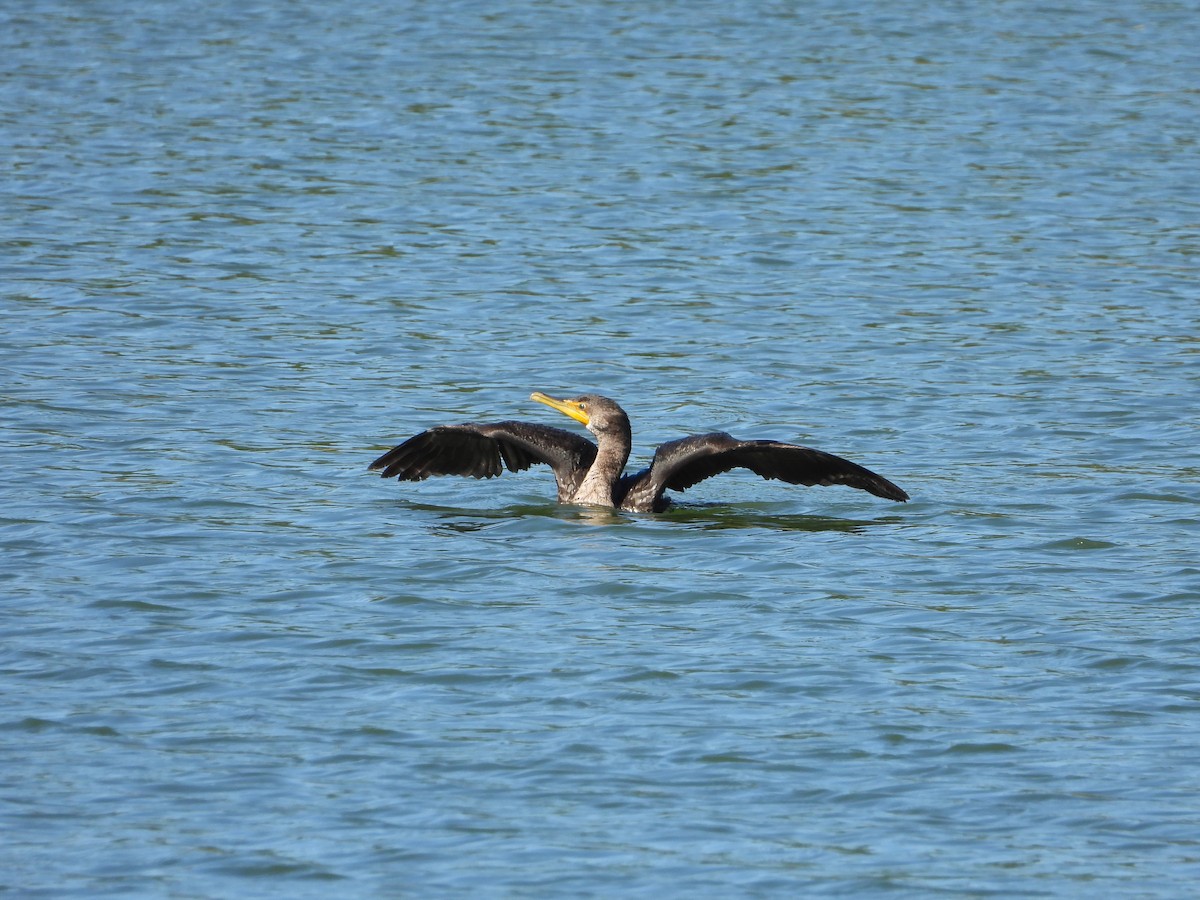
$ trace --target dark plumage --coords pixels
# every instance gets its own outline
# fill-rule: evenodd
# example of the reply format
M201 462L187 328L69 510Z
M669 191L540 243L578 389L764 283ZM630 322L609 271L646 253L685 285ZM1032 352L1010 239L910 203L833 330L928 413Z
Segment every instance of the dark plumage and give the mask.
M762 477L808 486L842 484L894 501L906 501L909 495L887 479L849 460L811 448L768 440L740 440L722 432L689 436L660 445L649 468L633 474L622 474L631 450L631 430L627 414L611 399L592 394L561 401L536 392L531 399L543 402L584 424L597 437L598 445L575 433L544 425L511 421L494 423L438 426L416 435L376 459L368 469L402 480L419 481L435 475L457 475L486 479L500 475L504 468L518 472L538 463L549 464L556 477L559 502L599 505L637 512L663 511L671 502L664 494L666 490L682 491L710 477L735 468L746 468Z

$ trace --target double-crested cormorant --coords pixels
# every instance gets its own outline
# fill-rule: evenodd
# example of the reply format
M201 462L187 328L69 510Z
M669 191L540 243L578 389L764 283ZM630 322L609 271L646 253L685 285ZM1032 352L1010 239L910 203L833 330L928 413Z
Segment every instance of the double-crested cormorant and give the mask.
M686 437L659 445L650 467L634 474L622 474L631 452L631 426L626 412L613 400L592 393L561 401L536 391L530 397L579 421L597 437L598 446L580 435L553 427L516 421L438 426L418 434L374 460L368 469L407 481L420 481L437 474L491 478L501 474L504 467L517 472L545 462L555 472L559 502L611 507L634 512L660 512L670 504L666 489L682 491L705 479L741 466L765 478L806 485L844 484L893 501L907 501L907 493L878 474L838 456L802 446L767 440L739 440L722 431Z

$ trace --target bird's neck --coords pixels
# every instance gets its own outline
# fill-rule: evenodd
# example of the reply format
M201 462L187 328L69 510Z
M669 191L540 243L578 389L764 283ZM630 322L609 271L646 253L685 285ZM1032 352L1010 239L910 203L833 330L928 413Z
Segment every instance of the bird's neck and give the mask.
M598 450L596 458L575 495L574 502L578 503L611 507L615 506L613 498L613 488L623 472L631 451L631 440L628 434L604 434L598 436Z

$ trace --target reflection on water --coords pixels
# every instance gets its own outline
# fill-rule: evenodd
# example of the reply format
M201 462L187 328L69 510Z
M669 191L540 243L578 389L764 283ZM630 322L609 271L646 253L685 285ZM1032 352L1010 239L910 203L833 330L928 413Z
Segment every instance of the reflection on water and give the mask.
M754 528L783 531L823 532L827 531L857 533L873 527L900 524L904 519L897 515L889 515L869 520L773 512L751 505L734 506L711 504L694 505L674 505L662 515L664 519L704 530L720 530Z
M417 517L432 516L437 520L434 527L461 532L484 531L500 523L522 518L545 519L602 526L614 526L655 523L665 526L673 525L700 530L760 529L782 531L858 533L871 528L901 525L906 521L902 515L890 514L868 519L836 517L775 511L779 504L763 504L673 503L667 511L660 513L632 513L601 507L551 503L539 504L519 503L493 508L466 508L402 499L386 506L404 510Z

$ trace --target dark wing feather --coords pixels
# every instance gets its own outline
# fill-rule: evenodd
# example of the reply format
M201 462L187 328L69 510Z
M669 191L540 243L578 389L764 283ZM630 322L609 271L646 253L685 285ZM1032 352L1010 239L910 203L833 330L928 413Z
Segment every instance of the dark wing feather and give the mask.
M555 473L560 497L574 492L598 453L595 444L577 434L553 427L527 423L507 421L497 423L438 426L421 433L388 451L370 464L369 470L380 471L382 478L396 477L400 480L420 481L432 476L449 475L490 478L500 475L505 467L512 471L522 471L538 463L548 464Z
M685 490L703 480L735 468L746 468L767 479L778 479L792 484L815 485L844 484L889 500L906 501L909 495L893 483L860 465L829 453L798 445L766 440L738 440L724 432L687 437L664 444L658 448L649 474L658 489Z

